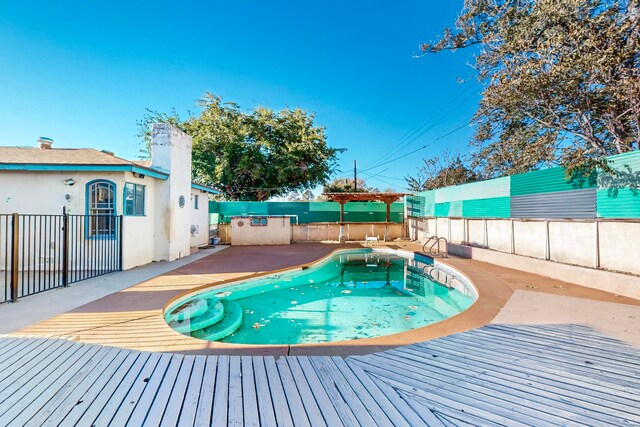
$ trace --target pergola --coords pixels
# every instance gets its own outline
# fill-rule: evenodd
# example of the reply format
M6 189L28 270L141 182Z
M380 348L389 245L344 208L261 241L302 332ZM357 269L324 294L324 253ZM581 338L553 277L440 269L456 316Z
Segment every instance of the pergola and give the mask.
M390 212L391 204L399 200L410 193L368 192L354 192L350 193L322 193L329 201L334 201L340 204L340 241L344 241L344 205L348 202L361 202L378 201L386 203L386 223L390 223Z

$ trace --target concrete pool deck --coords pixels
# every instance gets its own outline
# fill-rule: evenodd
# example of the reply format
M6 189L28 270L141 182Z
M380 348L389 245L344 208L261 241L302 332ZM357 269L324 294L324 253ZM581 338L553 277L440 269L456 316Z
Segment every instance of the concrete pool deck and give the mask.
M206 284L216 284L310 263L328 255L336 249L360 247L356 244L341 245L331 244L296 244L288 246L268 247L230 247L163 274L14 332L12 336L47 337L60 337L79 342L114 346L134 350L205 354L280 355L345 355L370 353L422 341L433 339L495 323L541 324L553 320L556 324L569 323L580 323L631 344L640 346L640 301L527 273L467 259L451 257L444 262L465 273L478 288L480 297L474 305L463 313L433 325L396 335L339 343L304 345L259 346L237 345L202 341L176 333L165 323L162 315L164 307L169 300L185 292ZM419 245L407 241L387 245L392 248L420 251Z

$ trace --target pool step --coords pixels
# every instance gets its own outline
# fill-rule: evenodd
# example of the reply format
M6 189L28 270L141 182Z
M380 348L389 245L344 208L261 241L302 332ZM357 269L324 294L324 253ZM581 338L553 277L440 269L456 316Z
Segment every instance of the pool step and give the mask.
M206 312L209 308L207 300L202 298L194 298L179 305L166 314L166 320L169 322L178 322L197 317Z
M170 321L169 324L174 330L180 333L187 334L193 331L203 329L219 322L223 319L225 312L225 308L223 303L216 299L206 299L207 306L207 310L198 315L193 317Z
M224 307L224 317L216 323L199 330L192 330L191 335L196 338L212 341L223 339L236 331L242 323L243 319L243 311L242 307L233 301L225 300L220 300L220 301Z

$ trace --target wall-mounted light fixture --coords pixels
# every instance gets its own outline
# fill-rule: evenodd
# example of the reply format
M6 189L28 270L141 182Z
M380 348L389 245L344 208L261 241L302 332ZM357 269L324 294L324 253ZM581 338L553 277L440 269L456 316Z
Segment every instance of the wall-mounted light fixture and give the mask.
M65 185L72 186L76 183L75 182L72 178L68 178L63 181Z
M67 193L65 196L65 199L68 201L72 200L71 199L71 195Z

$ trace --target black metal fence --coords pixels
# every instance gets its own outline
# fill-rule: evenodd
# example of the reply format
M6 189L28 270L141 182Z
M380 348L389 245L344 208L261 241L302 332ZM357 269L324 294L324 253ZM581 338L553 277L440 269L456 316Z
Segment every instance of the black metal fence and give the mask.
M15 301L19 298L60 287L122 269L122 241L123 221L121 216L97 215L68 215L0 214L0 302Z

